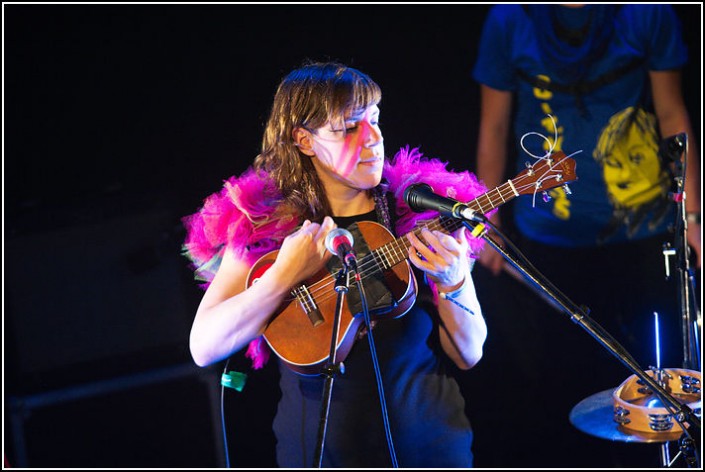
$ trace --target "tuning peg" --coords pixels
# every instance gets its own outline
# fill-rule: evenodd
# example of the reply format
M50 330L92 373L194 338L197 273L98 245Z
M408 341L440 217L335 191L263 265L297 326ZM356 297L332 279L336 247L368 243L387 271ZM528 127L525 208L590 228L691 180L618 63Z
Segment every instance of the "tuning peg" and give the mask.
M547 203L551 200L551 198L547 191L543 191L542 193L542 197L544 202Z
M527 175L531 176L535 172L533 171L533 167L527 160L525 163L525 166L527 170Z
M561 187L563 188L566 195L572 195L572 191L569 186L568 184L565 184Z

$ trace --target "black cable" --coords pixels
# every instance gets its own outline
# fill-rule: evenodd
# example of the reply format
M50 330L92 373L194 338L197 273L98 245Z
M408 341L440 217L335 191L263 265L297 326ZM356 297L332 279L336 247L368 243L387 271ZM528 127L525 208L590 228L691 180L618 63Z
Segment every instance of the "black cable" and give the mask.
M224 403L225 391L225 385L221 380L221 397L220 401L221 423L223 438L223 447L225 462L225 467L230 469L230 461L228 447L227 435L225 419ZM227 374L228 368L230 362L230 358L227 359L223 372L223 376Z
M370 348L370 352L376 377L379 397L386 437L393 468L399 468L392 437L384 391L382 379L375 345L372 330L366 296L361 278L356 271L355 279L360 295L364 319L367 329L368 340Z

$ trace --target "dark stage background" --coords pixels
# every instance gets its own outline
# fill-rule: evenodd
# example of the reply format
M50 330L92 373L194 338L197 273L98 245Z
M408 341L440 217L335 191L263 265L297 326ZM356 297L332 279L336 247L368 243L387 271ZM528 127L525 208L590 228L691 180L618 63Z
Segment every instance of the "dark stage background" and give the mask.
M262 129L275 88L284 74L307 59L336 59L369 73L383 88L381 124L388 156L408 144L461 170L473 170L478 116L478 88L469 77L487 5L260 5L4 5L4 411L4 451L12 465L35 467L214 467L224 465L220 424L220 364L206 370L193 367L188 350L188 331L201 294L179 250L184 234L179 218L196 210L207 195L220 189L224 179L244 170L258 152ZM224 400L233 467L275 467L270 425L278 395L276 372L270 367L254 373L239 354L230 367L251 374L244 392L226 391ZM475 455L477 467L511 467L509 440L536 441L538 468L551 447L540 442L540 424L535 438L512 438L511 425L492 425L487 409L512 407L474 404L469 407L476 431ZM701 4L675 6L683 22L691 59L685 73L685 93L696 130L700 129L701 107L700 80ZM466 389L473 390L472 371L468 372ZM511 371L496 375L511 378Z

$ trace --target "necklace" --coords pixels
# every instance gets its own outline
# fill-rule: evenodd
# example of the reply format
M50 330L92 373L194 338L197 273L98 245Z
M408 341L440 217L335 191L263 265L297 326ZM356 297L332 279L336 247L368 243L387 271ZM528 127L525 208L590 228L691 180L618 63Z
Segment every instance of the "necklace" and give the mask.
M394 234L394 232L391 224L391 220L389 212L388 203L383 187L378 185L373 191L373 198L375 202L375 209L377 216L378 221L385 226L388 230Z

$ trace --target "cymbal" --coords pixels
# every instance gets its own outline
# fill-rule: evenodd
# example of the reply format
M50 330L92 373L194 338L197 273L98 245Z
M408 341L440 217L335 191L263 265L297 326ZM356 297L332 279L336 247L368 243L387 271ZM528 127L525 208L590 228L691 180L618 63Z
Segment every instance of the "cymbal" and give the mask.
M569 418L571 423L578 429L588 434L601 438L615 441L649 443L676 441L681 437L682 433L678 432L657 432L651 433L629 430L616 423L613 418L614 412L613 400L612 395L615 389L609 389L590 396L581 401L571 410Z

